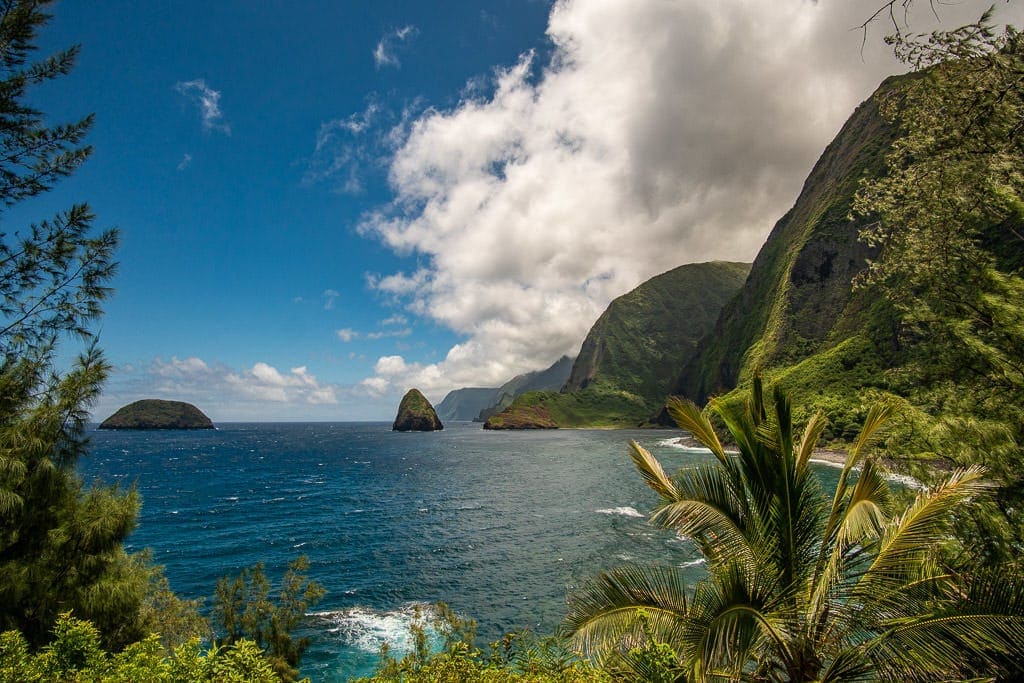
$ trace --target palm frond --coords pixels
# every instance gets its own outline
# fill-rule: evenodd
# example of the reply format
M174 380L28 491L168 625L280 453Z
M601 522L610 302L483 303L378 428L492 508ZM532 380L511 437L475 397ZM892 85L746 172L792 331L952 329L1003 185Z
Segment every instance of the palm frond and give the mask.
M805 427L801 440L797 449L797 467L801 469L805 468L813 455L816 445L828 423L826 417L819 409L810 419Z
M893 404L886 402L878 402L870 406L857 440L848 454L847 461L849 467L854 466L859 459L864 455L865 451L872 447L883 435L894 410Z
M639 471L644 482L664 499L675 499L679 496L674 485L663 469L660 463L650 452L632 439L629 444L631 458Z
M673 396L667 400L666 409L679 427L689 432L699 442L712 451L712 452L720 462L727 462L727 455L707 415L698 408L693 402Z
M888 481L883 477L874 461L869 459L865 464L850 497L837 531L837 545L844 547L860 542L869 537L878 535L887 521L891 506L892 496Z
M752 548L752 539L757 536L756 523L751 516L742 490L737 490L728 475L719 467L712 465L699 465L679 473L672 481L675 498L662 498L662 502L650 515L649 521L657 527L672 529L681 535L690 537L696 542L707 559L712 562L723 556L732 556L747 562L755 562L755 554Z
M671 643L678 642L680 629L688 611L687 586L681 569L675 567L627 565L601 574L570 595L568 613L564 623L565 633L580 650L586 653L636 646L642 639L644 625L659 642Z
M698 583L691 601L684 636L684 650L700 660L706 670L722 670L735 680L757 652L760 660L775 659L788 660L791 656L787 642L789 637L784 624L774 617L770 608L774 591L773 577L751 572L739 563L728 563L721 566L706 579Z
M982 480L983 467L973 466L955 472L943 483L929 491L919 494L912 505L899 517L894 520L887 526L877 544L876 557L857 583L856 595L866 600L877 599L879 595L898 590L920 565L922 556L945 531L948 527L951 513L965 500L982 493L990 486Z

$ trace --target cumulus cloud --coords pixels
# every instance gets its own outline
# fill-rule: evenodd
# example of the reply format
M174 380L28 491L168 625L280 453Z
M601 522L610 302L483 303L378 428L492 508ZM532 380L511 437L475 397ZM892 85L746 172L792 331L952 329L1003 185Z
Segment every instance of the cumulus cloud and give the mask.
M208 131L218 131L230 136L231 130L229 124L223 120L223 114L220 107L221 92L210 88L203 78L175 84L175 90L190 99L199 107L203 128Z
M127 402L146 397L163 397L192 402L217 419L244 419L285 417L304 418L325 407L332 408L351 395L352 388L321 381L303 365L283 371L261 360L249 368L235 369L219 364L211 364L197 357L181 358L173 357L169 360L157 358L147 364L131 364L118 368L97 409L97 415L105 415Z
M399 47L407 41L415 37L418 33L418 29L411 25L406 25L384 35L377 44L373 52L374 61L377 69L384 67L391 67L398 68L401 64L397 54Z
M359 333L356 331L349 328L344 328L336 330L336 334L339 339L343 342L348 343L359 337Z
M863 47L858 26L877 6L874 0L843 2L707 0L561 0L552 7L547 32L554 49L544 64L531 52L509 67L496 70L488 96L468 85L461 103L448 110L427 110L393 133L400 140L388 167L394 201L367 215L359 228L399 253L418 257L416 271L368 275L368 285L465 337L439 363L408 363L400 356L383 356L365 387L376 392L415 385L435 396L460 385L496 385L521 371L543 368L563 354L576 354L585 333L609 302L651 276L684 263L719 259L751 261L774 223L792 205L811 166L851 112L885 76L900 69L881 40L882 25ZM977 16L985 3L939 9L947 27ZM928 3L913 18L915 30L931 30Z

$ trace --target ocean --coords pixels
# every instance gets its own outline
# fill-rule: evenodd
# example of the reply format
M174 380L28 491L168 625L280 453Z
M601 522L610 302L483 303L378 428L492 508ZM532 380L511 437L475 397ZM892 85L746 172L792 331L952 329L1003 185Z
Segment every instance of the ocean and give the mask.
M310 576L327 588L327 595L313 610L304 629L314 639L300 670L314 681L343 681L372 672L384 641L405 648L414 606L444 601L460 615L478 620L480 645L525 627L541 635L554 631L564 614L567 594L596 572L628 561L670 563L688 568L696 580L702 572L700 557L686 540L648 526L644 518L657 499L643 484L628 456L628 441L633 438L656 454L670 472L711 455L672 444L681 432L640 430L483 431L479 424L454 422L434 433L392 433L389 423L223 424L211 431L126 432L94 431L89 454L78 463L82 477L136 486L143 500L138 526L129 539L129 550L150 549L178 594L190 598L205 597L209 607L217 579L262 561L270 581L277 582L291 560L305 554L311 563Z

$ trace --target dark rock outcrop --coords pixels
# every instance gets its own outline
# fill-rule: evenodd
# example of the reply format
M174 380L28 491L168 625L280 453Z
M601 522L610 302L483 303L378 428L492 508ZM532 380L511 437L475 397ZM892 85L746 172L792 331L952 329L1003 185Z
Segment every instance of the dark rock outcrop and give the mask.
M532 406L524 408L514 411L504 411L491 416L484 423L483 428L487 430L519 430L542 429L558 429L559 426L550 413L541 406Z
M194 405L185 402L156 399L143 399L122 407L99 425L99 429L120 430L178 430L215 429L212 421Z
M406 393L401 402L392 429L394 431L433 431L442 430L443 426L433 407L423 394L417 389L413 388Z

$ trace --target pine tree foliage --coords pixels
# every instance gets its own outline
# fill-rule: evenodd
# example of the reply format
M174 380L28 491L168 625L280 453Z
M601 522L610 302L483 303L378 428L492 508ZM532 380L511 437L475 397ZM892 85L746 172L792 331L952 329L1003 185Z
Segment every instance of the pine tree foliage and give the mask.
M309 560L303 555L291 562L281 581L280 587L274 596L261 562L244 570L235 578L226 577L219 580L216 589L214 611L215 620L223 630L223 643L229 646L242 640L250 640L264 649L273 669L283 681L296 681L299 673L297 668L303 654L310 644L309 637L294 637L293 632L305 616L309 608L318 603L326 592L321 585L308 579Z
M708 576L689 588L679 568L627 566L601 575L571 598L566 629L582 652L629 665L633 653L666 645L673 650L679 680L838 681L925 681L1024 676L1024 581L1010 569L965 571L941 564L939 548L948 541L955 516L988 491L979 466L956 471L901 510L870 451L891 415L886 403L870 408L860 435L848 453L834 495L826 495L809 462L826 421L818 413L799 435L793 428L789 398L780 390L765 392L758 377L745 405L712 401L708 408L725 424L736 453L725 451L708 414L689 402L675 401L668 406L674 420L714 453L715 463L687 468L670 477L650 453L634 442L631 456L645 482L661 497L649 520L692 540L707 561Z
M34 56L38 34L49 18L47 0L1 0L0 5L0 409L0 629L19 629L31 647L38 647L53 637L52 630L60 614L70 611L95 623L105 647L118 648L141 637L140 607L154 571L140 558L126 555L122 543L134 526L139 504L137 493L100 485L85 487L75 471L75 463L85 450L84 427L88 409L98 395L109 368L92 340L66 372L58 372L54 363L58 345L70 338L90 338L89 325L99 316L115 266L116 230L93 231L90 207L82 204L29 227L9 227L5 215L11 206L46 191L77 168L92 152L82 141L92 122L91 115L70 123L50 124L43 113L26 104L30 89L68 74L74 63L77 47L38 59Z

